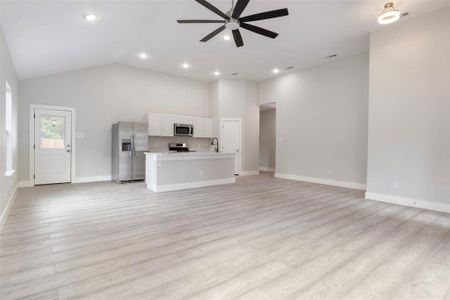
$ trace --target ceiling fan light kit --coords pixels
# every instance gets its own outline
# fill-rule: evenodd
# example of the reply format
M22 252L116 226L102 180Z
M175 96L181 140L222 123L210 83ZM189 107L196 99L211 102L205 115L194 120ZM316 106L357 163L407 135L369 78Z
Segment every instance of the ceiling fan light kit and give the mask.
M217 15L223 18L223 20L178 20L177 22L181 24L217 23L224 24L200 40L202 42L206 42L226 29L231 30L236 46L241 48L244 44L239 28L242 28L247 30L273 39L277 37L278 33L253 25L246 23L247 22L258 21L286 16L289 14L287 8L269 11L255 14L243 17L240 17L250 0L238 0L227 15L214 6L205 0L194 0Z
M231 30L235 30L239 29L240 25L238 20L230 19L232 20L229 20L225 21L225 25L226 29Z

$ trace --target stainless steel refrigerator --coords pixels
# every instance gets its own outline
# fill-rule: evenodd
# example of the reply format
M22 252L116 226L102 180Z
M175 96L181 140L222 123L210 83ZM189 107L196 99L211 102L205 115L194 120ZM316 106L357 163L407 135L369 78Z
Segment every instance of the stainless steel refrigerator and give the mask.
M119 182L145 179L145 156L144 152L148 150L149 145L148 140L148 125L145 123L119 122L112 125L112 178L115 182Z

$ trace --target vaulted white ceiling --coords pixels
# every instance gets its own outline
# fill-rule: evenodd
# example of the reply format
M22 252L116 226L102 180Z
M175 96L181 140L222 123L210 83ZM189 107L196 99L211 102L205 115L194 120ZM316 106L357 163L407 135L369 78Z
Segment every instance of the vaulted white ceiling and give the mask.
M273 40L241 29L245 47L236 48L233 41L223 41L223 33L204 44L198 41L219 26L215 24L181 25L176 23L176 19L219 19L214 14L192 0L105 1L3 1L0 5L0 19L18 75L21 79L112 63L119 63L202 80L214 80L213 71L218 70L222 73L221 77L231 77L231 73L240 73L234 77L258 80L273 76L271 71L275 66L282 71L291 66L297 69L327 62L324 57L337 52L338 59L367 51L369 46L369 33L381 27L375 19L382 9L385 0L312 0L308 1L264 0L251 0L243 16L264 11L287 7L290 13L288 17L255 22L254 24L279 33L278 39ZM450 0L399 0L395 3L399 9L410 13L409 18L435 10L450 6ZM209 0L224 12L231 8L231 0ZM93 23L86 22L82 17L88 13L98 14L99 19ZM149 54L148 60L142 60L137 56L142 50ZM181 68L182 62L187 62L192 66L189 70Z

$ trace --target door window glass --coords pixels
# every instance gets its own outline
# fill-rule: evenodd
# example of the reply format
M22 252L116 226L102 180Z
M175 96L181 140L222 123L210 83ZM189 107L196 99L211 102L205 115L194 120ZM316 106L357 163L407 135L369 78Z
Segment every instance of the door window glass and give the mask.
M65 149L65 117L58 116L54 116L42 115L40 118L40 149Z

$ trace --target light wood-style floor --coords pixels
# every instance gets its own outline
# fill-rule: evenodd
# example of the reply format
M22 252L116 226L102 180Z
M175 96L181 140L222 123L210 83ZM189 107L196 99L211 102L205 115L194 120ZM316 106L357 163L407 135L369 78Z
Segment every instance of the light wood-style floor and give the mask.
M143 183L122 184L100 183L42 186L20 190L0 239L0 298L62 299L75 298L104 299L379 299L450 299L450 215L365 200L361 191L272 178L267 175L240 178L237 184L157 194L146 190Z

